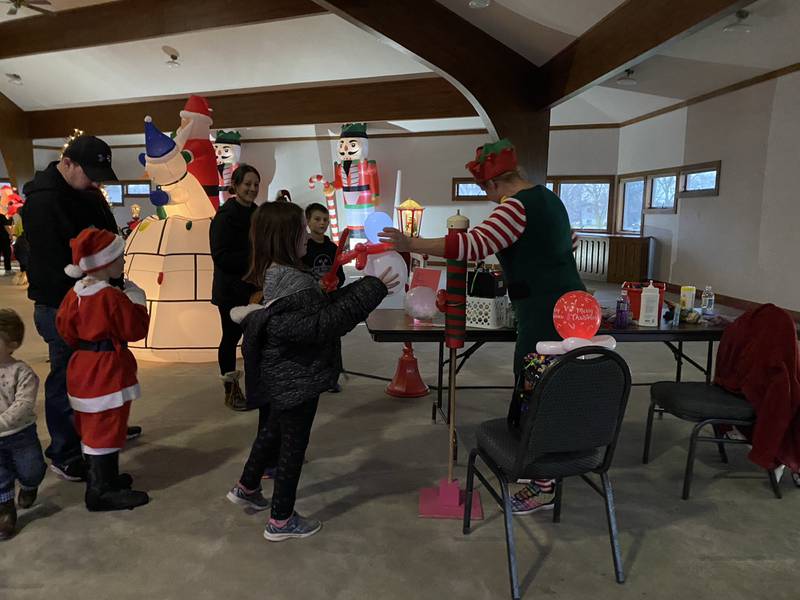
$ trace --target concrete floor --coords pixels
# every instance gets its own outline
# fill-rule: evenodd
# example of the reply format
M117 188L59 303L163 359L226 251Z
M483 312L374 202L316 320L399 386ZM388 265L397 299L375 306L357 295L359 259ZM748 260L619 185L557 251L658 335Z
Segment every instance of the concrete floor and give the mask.
M145 396L134 404L133 422L143 425L146 434L123 453L123 465L152 496L151 504L131 512L90 514L83 507L83 486L46 475L37 505L22 513L19 536L0 545L0 597L4 600L79 600L266 598L274 599L456 598L485 599L509 596L502 520L486 491L482 493L487 516L469 537L462 536L459 522L418 519L417 490L446 475L447 437L445 426L430 423L430 399L400 400L385 396L380 382L355 378L345 382L343 394L323 396L299 490L298 510L325 521L324 529L313 538L270 545L261 536L266 516L249 514L225 500L225 494L238 476L255 431L257 415L234 413L224 407L215 365L160 365L141 363L140 378ZM784 500L774 500L765 475L747 461L743 450L731 447L731 465L721 465L713 446L700 451L691 501L679 499L689 426L670 417L655 423L653 460L648 467L640 464L648 388L634 388L611 475L615 489L627 582L621 587L614 580L602 500L579 480L566 481L562 524L551 523L547 512L514 520L524 597L673 599L677 598L778 599L798 598L800 541L796 521L800 492L784 479ZM353 369L391 375L401 347L371 343L363 325L345 340L345 364ZM458 420L464 449L472 445L471 432L479 421L506 414L507 392L464 391L459 394ZM46 348L33 329L31 303L7 278L0 278L0 304L18 309L28 324L28 338L18 357L31 363L44 381ZM461 383L508 384L511 345L489 345L464 370ZM620 347L638 382L671 377L671 355L663 346L638 344ZM424 376L434 382L435 347L416 348ZM48 439L40 405L40 436ZM704 347L689 348L701 359Z

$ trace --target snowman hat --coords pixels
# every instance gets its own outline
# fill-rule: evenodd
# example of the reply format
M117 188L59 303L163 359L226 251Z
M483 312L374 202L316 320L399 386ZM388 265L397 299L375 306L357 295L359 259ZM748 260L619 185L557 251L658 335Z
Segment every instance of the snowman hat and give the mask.
M139 154L139 161L145 167L147 161L154 163L163 163L167 162L180 152L184 140L173 140L157 128L152 121L152 117L148 115L144 119L145 145L146 153Z
M75 238L70 241L73 264L67 265L64 269L65 273L75 279L79 279L85 275L103 269L111 264L123 255L125 243L121 237L106 230L101 230L91 227L85 229Z
M179 114L181 118L193 120L205 120L210 126L212 122L212 118L211 114L213 110L209 105L207 99L201 96L195 95L191 95L187 101L183 109Z

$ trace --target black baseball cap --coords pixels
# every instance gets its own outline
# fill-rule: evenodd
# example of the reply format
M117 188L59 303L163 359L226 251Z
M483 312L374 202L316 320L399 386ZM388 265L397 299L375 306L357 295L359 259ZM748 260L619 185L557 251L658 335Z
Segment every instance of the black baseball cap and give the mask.
M74 139L63 152L63 156L67 157L82 167L88 178L97 183L119 180L111 167L112 155L110 147L102 140L94 136L83 135Z

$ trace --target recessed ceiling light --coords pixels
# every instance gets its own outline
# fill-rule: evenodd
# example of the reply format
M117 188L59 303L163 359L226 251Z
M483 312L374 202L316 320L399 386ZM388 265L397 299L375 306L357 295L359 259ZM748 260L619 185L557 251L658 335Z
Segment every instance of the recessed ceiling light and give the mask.
M634 69L626 69L625 74L616 79L616 84L625 87L632 87L638 84L637 80L633 77Z
M751 33L752 29L751 25L746 22L747 18L750 16L750 12L741 8L735 14L737 21L724 27L722 31L728 33Z
M9 82L10 83L16 85L22 86L23 82L22 78L19 74L13 73L6 73L6 76Z
M486 8L491 5L491 0L469 0L468 6L473 9L479 9Z

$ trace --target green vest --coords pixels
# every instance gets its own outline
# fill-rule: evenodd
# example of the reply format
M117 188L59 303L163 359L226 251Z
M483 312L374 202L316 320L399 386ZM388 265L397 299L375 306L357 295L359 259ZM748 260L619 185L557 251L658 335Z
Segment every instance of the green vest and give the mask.
M567 211L559 197L542 185L519 191L514 197L524 205L526 216L526 227L520 238L509 247L497 253L508 287L509 293L518 323L518 335L515 349L514 370L518 372L523 358L527 353L534 352L538 341L561 340L553 324L553 311L556 301L566 292L585 289L578 272L572 248L571 227Z

